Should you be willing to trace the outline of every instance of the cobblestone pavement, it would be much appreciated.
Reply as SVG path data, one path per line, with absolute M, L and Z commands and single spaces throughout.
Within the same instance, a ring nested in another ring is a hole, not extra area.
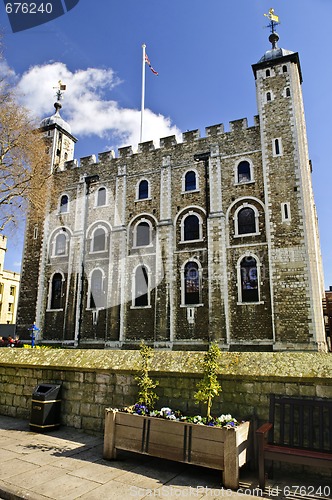
M 43 434 L 30 431 L 27 421 L 0 415 L 0 500 L 16 500 L 20 499 L 39 500 L 101 500 L 126 499 L 180 498 L 212 500 L 225 497 L 244 500 L 260 497 L 280 500 L 284 498 L 300 500 L 315 499 L 323 500 L 331 498 L 332 485 L 331 476 L 319 479 L 317 475 L 286 473 L 276 473 L 274 480 L 268 480 L 266 488 L 264 492 L 258 488 L 256 471 L 241 470 L 240 489 L 236 491 L 224 489 L 221 484 L 221 473 L 217 471 L 129 453 L 120 453 L 117 461 L 107 461 L 102 458 L 102 437 L 96 437 L 68 427 L 63 427 L 56 431 Z

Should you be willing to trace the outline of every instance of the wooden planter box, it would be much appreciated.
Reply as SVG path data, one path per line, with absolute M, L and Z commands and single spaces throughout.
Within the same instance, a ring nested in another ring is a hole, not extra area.
M 153 417 L 148 417 L 124 413 L 108 408 L 105 412 L 104 459 L 116 459 L 116 450 L 124 450 L 144 454 L 165 459 L 207 467 L 223 471 L 223 485 L 228 488 L 235 489 L 239 488 L 239 468 L 249 460 L 249 432 L 250 422 L 244 422 L 237 427 L 230 429 L 213 427 L 174 421 Z

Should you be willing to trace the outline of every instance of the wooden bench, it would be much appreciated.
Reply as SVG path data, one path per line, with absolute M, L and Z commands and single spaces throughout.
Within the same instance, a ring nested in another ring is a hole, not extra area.
M 272 394 L 270 398 L 270 405 L 269 422 L 264 424 L 256 431 L 258 448 L 259 487 L 265 489 L 265 461 L 278 461 L 320 467 L 332 468 L 332 400 L 320 398 L 316 398 L 279 396 Z

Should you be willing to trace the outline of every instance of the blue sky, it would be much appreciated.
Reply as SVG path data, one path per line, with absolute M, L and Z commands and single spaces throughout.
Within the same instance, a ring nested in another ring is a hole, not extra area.
M 139 134 L 139 114 L 141 98 L 141 74 L 142 42 L 147 45 L 147 53 L 152 65 L 160 74 L 157 78 L 146 68 L 146 107 L 144 140 L 154 139 L 157 145 L 160 137 L 199 128 L 203 137 L 207 126 L 223 122 L 227 131 L 229 121 L 244 117 L 248 118 L 249 125 L 253 125 L 253 116 L 257 114 L 254 79 L 251 64 L 256 63 L 269 47 L 267 23 L 263 15 L 273 6 L 282 24 L 277 28 L 280 36 L 279 46 L 299 52 L 303 76 L 303 90 L 310 157 L 313 164 L 313 185 L 319 220 L 326 288 L 332 284 L 332 241 L 331 232 L 332 206 L 331 202 L 332 168 L 329 147 L 332 140 L 331 120 L 332 112 L 331 86 L 332 76 L 331 53 L 329 34 L 332 15 L 332 0 L 276 0 L 272 3 L 265 0 L 160 0 L 80 0 L 77 6 L 63 16 L 39 27 L 12 34 L 3 4 L 0 4 L 0 25 L 4 34 L 4 54 L 6 62 L 0 68 L 4 71 L 12 71 L 22 95 L 22 100 L 40 119 L 53 113 L 54 87 L 60 78 L 68 85 L 63 104 L 62 116 L 70 122 L 73 133 L 79 140 L 76 146 L 76 158 L 131 144 L 136 150 Z M 8 234 L 9 242 L 5 265 L 7 269 L 18 271 L 21 258 L 22 236 L 18 234 Z

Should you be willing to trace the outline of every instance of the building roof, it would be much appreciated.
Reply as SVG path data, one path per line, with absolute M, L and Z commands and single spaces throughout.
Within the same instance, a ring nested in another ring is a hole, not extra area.
M 289 55 L 294 53 L 295 52 L 282 48 L 277 47 L 273 48 L 269 49 L 271 50 L 266 51 L 264 55 L 262 56 L 258 62 L 258 64 L 261 63 L 279 58 Z
M 64 130 L 71 134 L 71 128 L 69 124 L 62 118 L 60 114 L 60 110 L 62 106 L 60 102 L 57 101 L 54 105 L 56 112 L 51 116 L 43 119 L 40 123 L 40 127 L 46 127 L 55 124 L 62 128 Z

